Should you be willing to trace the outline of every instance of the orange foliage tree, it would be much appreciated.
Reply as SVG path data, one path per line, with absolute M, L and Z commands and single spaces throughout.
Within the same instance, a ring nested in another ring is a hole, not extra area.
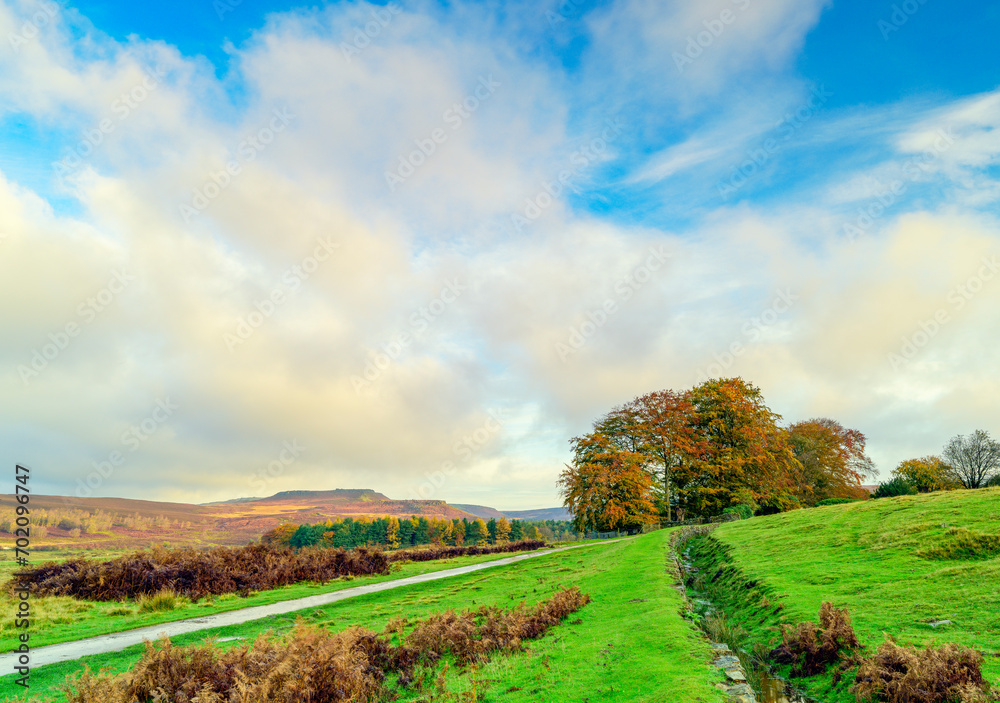
M 849 429 L 829 418 L 817 418 L 792 424 L 788 429 L 792 449 L 799 464 L 795 482 L 796 496 L 803 505 L 813 505 L 820 500 L 831 498 L 866 498 L 868 494 L 861 486 L 864 479 L 874 474 L 874 463 L 865 453 L 866 437 L 861 431 Z
M 743 503 L 773 511 L 785 510 L 795 505 L 793 494 L 793 475 L 797 462 L 790 446 L 787 432 L 777 424 L 781 416 L 770 410 L 764 402 L 760 389 L 738 378 L 710 380 L 694 388 L 690 393 L 695 415 L 694 424 L 702 440 L 703 453 L 693 461 L 699 474 L 688 492 L 688 501 L 695 511 L 702 514 L 714 514 L 733 504 Z
M 659 512 L 670 520 L 673 507 L 682 511 L 687 492 L 698 475 L 697 460 L 706 454 L 707 446 L 705 440 L 698 432 L 694 422 L 695 418 L 694 407 L 689 392 L 680 393 L 670 390 L 652 392 L 638 397 L 625 406 L 624 412 L 629 417 L 636 442 L 636 450 L 645 457 L 647 469 L 654 478 Z
M 263 535 L 260 540 L 263 544 L 286 547 L 289 546 L 289 541 L 299 526 L 293 523 L 285 523 L 271 530 Z
M 632 529 L 657 519 L 652 497 L 652 478 L 645 468 L 646 458 L 639 452 L 621 450 L 607 434 L 596 432 L 570 440 L 574 448 L 574 462 L 561 473 L 559 483 L 565 504 L 573 516 L 574 527 L 578 530 L 595 529 L 599 530 Z
M 687 391 L 662 390 L 642 395 L 598 418 L 591 434 L 571 439 L 575 461 L 564 470 L 559 481 L 566 505 L 580 528 L 637 523 L 639 515 L 648 520 L 654 510 L 667 519 L 715 515 L 735 504 L 748 504 L 753 511 L 774 512 L 809 505 L 828 497 L 862 497 L 861 480 L 874 472 L 872 462 L 865 454 L 865 435 L 824 417 L 797 423 L 786 429 L 779 425 L 781 417 L 766 405 L 760 389 L 740 378 L 711 379 Z

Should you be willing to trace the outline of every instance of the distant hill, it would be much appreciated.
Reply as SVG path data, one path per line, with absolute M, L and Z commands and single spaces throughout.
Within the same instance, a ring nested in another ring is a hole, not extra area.
M 451 504 L 455 507 L 487 520 L 491 518 L 497 519 L 503 515 L 509 519 L 530 520 L 571 520 L 572 516 L 564 507 L 543 509 L 515 511 L 510 510 L 502 511 L 491 507 L 469 504 Z
M 246 498 L 200 505 L 119 498 L 31 495 L 33 510 L 45 510 L 56 517 L 54 522 L 45 526 L 45 537 L 36 537 L 33 530 L 32 546 L 37 550 L 67 547 L 94 549 L 134 549 L 165 543 L 177 546 L 246 545 L 254 541 L 266 532 L 284 523 L 317 523 L 333 518 L 380 516 L 474 519 L 475 515 L 440 500 L 393 500 L 371 489 L 336 489 L 323 491 L 284 491 L 265 498 Z M 0 496 L 0 510 L 12 513 L 15 504 L 12 495 Z M 99 511 L 105 516 L 97 528 L 87 525 L 88 518 Z
M 335 489 L 327 491 L 317 491 L 303 490 L 283 491 L 266 498 L 255 499 L 251 502 L 266 503 L 286 502 L 303 500 L 311 502 L 317 501 L 324 502 L 342 502 L 346 503 L 380 501 L 391 501 L 387 496 L 370 489 Z
M 572 519 L 571 514 L 563 507 L 531 510 L 517 511 L 504 511 L 504 513 L 509 519 L 530 520 L 547 520 L 568 521 Z
M 457 504 L 453 504 L 453 506 L 473 515 L 487 520 L 491 519 L 498 519 L 506 514 L 493 508 L 486 506 L 467 504 Z

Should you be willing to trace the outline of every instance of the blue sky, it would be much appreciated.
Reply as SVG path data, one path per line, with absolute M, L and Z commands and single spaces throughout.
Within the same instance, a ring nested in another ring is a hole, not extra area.
M 985 2 L 878 3 L 783 0 L 449 3 L 212 4 L 54 3 L 17 0 L 0 7 L 0 277 L 4 333 L 0 449 L 36 469 L 50 491 L 205 501 L 305 487 L 372 487 L 395 497 L 441 498 L 513 509 L 558 505 L 555 483 L 571 438 L 611 406 L 653 389 L 690 387 L 709 375 L 740 375 L 758 385 L 786 421 L 830 416 L 864 432 L 883 476 L 904 458 L 937 452 L 952 435 L 980 428 L 1000 434 L 995 396 L 1000 384 L 988 358 L 997 341 L 997 203 L 1000 196 L 1000 99 L 992 47 L 1000 9 Z M 307 447 L 290 465 L 273 463 L 288 440 Z

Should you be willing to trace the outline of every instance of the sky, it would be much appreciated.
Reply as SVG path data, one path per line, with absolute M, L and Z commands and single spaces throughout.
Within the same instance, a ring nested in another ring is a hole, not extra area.
M 298 489 L 372 488 L 388 495 L 524 509 L 561 505 L 556 480 L 570 454 L 568 441 L 617 404 L 652 390 L 690 388 L 708 378 L 738 376 L 756 385 L 785 423 L 826 416 L 863 432 L 882 478 L 904 459 L 940 452 L 950 437 L 983 429 L 1000 436 L 1000 228 L 1000 91 L 995 52 L 1000 5 L 971 1 L 678 0 L 332 3 L 303 5 L 233 0 L 164 3 L 0 1 L 0 457 L 30 467 L 33 492 L 203 502 Z

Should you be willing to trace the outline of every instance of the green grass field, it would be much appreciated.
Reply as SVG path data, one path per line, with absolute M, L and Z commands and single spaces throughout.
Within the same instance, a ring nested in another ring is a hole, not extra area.
M 983 674 L 996 686 L 1000 680 L 1000 488 L 890 498 L 790 512 L 722 525 L 714 532 L 711 541 L 697 548 L 699 566 L 708 577 L 728 560 L 740 573 L 736 578 L 731 571 L 718 580 L 730 590 L 720 598 L 732 620 L 749 631 L 751 644 L 777 639 L 774 625 L 809 620 L 815 622 L 823 600 L 849 609 L 859 640 L 872 652 L 889 634 L 903 645 L 954 642 L 980 650 L 985 656 Z M 809 682 L 808 691 L 826 701 L 853 700 L 843 685 L 831 688 L 828 679 Z M 931 627 L 931 621 L 950 620 L 953 624 Z
M 723 680 L 719 671 L 709 666 L 710 648 L 698 630 L 679 615 L 683 602 L 668 567 L 668 530 L 620 542 L 600 544 L 553 554 L 482 572 L 353 599 L 312 610 L 176 638 L 175 644 L 202 642 L 207 636 L 252 638 L 265 631 L 281 634 L 293 626 L 296 615 L 309 622 L 336 630 L 358 624 L 379 632 L 393 616 L 419 618 L 449 609 L 467 609 L 489 604 L 512 607 L 523 600 L 530 605 L 549 597 L 561 587 L 580 586 L 594 601 L 539 640 L 528 644 L 529 652 L 498 658 L 474 671 L 450 668 L 446 678 L 451 691 L 477 690 L 485 701 L 663 701 L 721 703 L 723 697 L 714 684 Z M 52 690 L 83 665 L 81 661 L 32 669 L 32 690 L 35 695 Z M 89 667 L 125 671 L 138 657 L 140 647 L 120 653 L 87 658 Z M 0 679 L 0 690 L 11 700 L 18 700 L 10 675 Z

